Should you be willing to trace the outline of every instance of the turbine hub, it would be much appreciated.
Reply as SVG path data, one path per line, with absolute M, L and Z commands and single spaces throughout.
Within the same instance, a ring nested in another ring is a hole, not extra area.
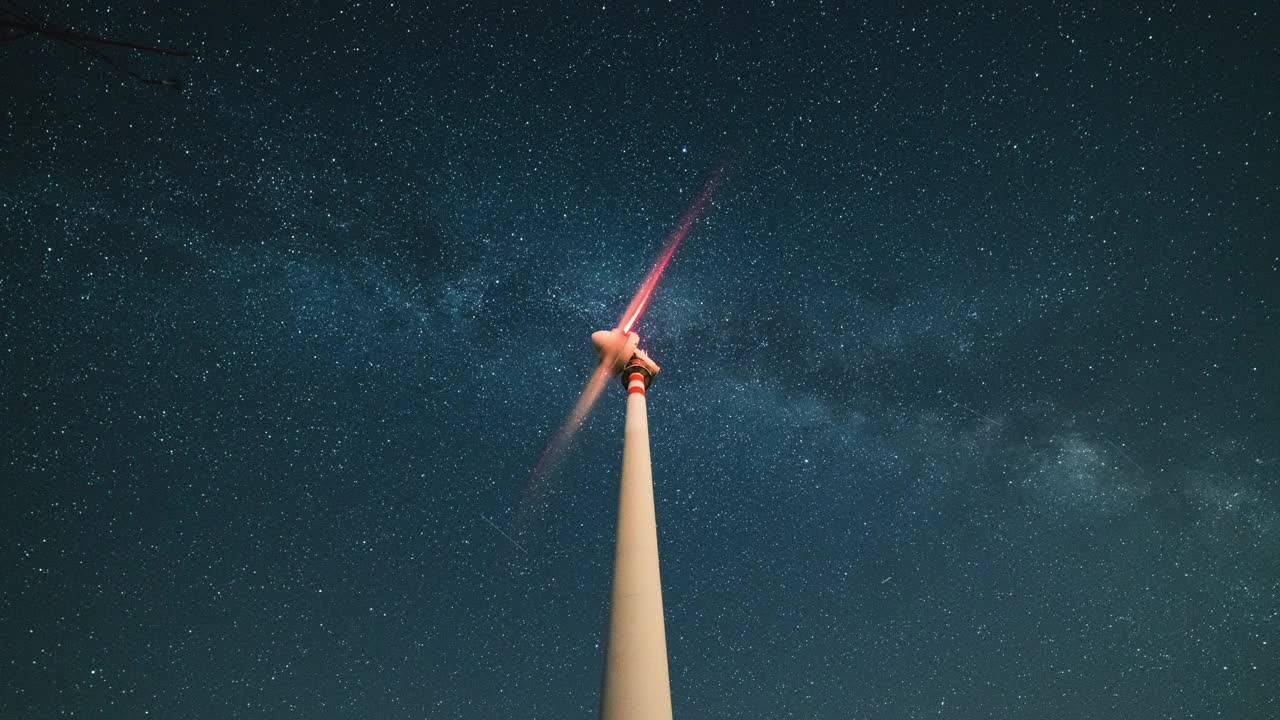
M 609 331 L 598 331 L 592 334 L 592 341 L 602 362 L 608 363 L 612 372 L 617 373 L 625 385 L 630 372 L 639 371 L 645 378 L 646 388 L 661 368 L 646 353 L 638 347 L 640 337 L 634 332 L 623 331 L 620 327 Z

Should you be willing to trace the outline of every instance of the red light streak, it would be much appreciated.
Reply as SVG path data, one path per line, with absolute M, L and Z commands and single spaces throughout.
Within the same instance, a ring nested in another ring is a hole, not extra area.
M 619 321 L 619 325 L 624 333 L 629 332 L 645 310 L 659 279 L 673 255 L 702 214 L 722 180 L 723 169 L 717 169 L 708 180 L 699 195 L 695 197 L 674 228 L 652 268 L 646 276 L 633 299 Z

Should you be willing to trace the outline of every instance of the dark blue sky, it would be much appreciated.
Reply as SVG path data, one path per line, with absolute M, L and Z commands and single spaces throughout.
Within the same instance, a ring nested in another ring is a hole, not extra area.
M 722 160 L 732 168 L 708 213 L 675 257 L 638 329 L 663 371 L 648 394 L 674 711 L 695 718 L 1273 717 L 1280 713 L 1280 391 L 1277 18 L 1275 4 L 1013 8 L 997 4 L 629 9 L 626 5 L 296 4 L 188 9 L 144 1 L 25 8 L 74 29 L 195 50 L 193 61 L 107 50 L 116 63 L 148 77 L 182 76 L 182 94 L 143 84 L 73 48 L 34 36 L 0 44 L 0 561 L 0 715 L 11 717 L 593 718 L 601 673 L 624 390 L 611 387 L 525 522 L 517 522 L 532 468 L 591 372 L 590 332 L 613 325 L 687 202 Z

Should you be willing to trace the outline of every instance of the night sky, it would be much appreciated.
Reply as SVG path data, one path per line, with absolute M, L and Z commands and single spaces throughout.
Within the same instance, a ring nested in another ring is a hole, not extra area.
M 1009 6 L 977 3 L 738 7 L 439 3 L 228 3 L 188 10 L 155 0 L 37 5 L 22 5 L 64 27 L 195 51 L 194 60 L 102 49 L 116 66 L 36 35 L 0 44 L 0 710 L 2 718 L 594 718 L 603 660 L 625 389 L 613 383 L 537 501 L 526 494 L 533 468 L 594 367 L 589 333 L 613 326 L 691 197 L 723 162 L 727 178 L 664 276 L 637 330 L 662 369 L 648 396 L 674 711 L 681 718 L 1272 718 L 1280 716 L 1280 127 L 1280 12 L 1274 2 Z M 126 73 L 183 78 L 183 92 L 140 83 Z

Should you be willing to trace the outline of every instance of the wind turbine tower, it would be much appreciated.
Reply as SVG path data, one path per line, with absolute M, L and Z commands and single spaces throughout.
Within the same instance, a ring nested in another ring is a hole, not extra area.
M 621 328 L 593 333 L 592 339 L 605 366 L 619 375 L 628 390 L 607 645 L 601 707 L 602 720 L 664 720 L 672 718 L 669 680 L 647 418 L 646 392 L 659 368 L 639 346 L 639 336 Z

